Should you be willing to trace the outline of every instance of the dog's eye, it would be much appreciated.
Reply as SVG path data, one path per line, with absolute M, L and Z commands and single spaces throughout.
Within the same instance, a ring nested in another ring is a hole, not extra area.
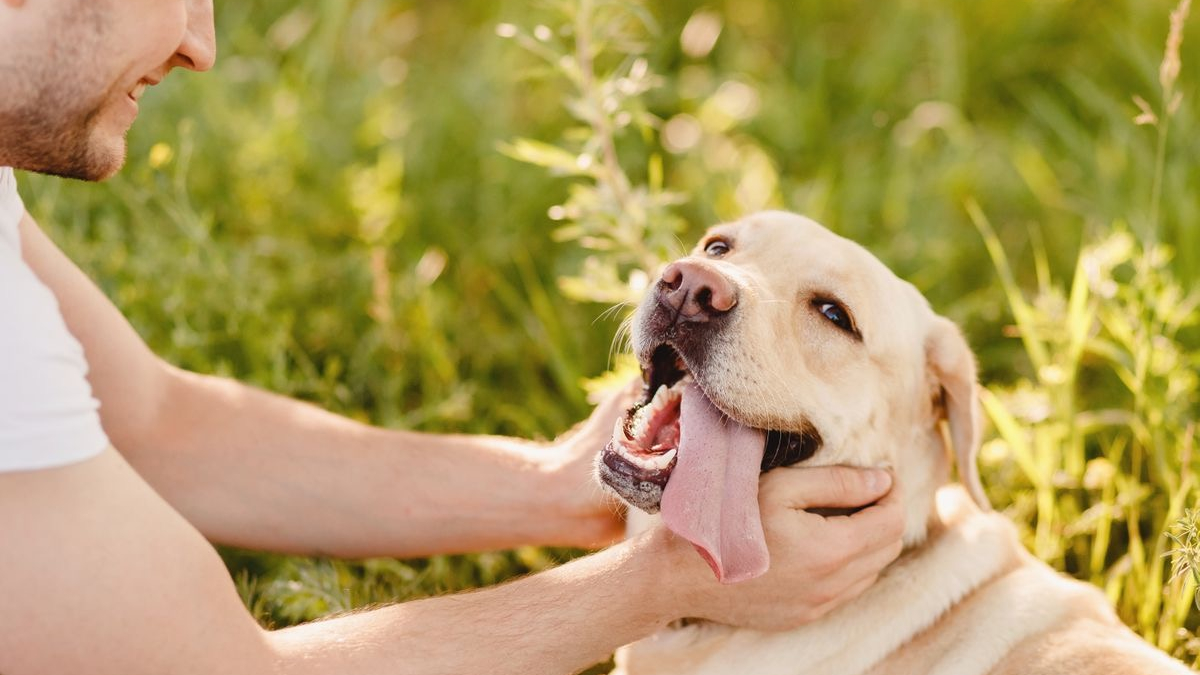
M 719 239 L 714 239 L 705 246 L 705 254 L 711 257 L 722 257 L 730 251 L 730 246 L 726 241 Z
M 813 300 L 813 306 L 827 319 L 841 329 L 856 336 L 858 333 L 846 309 L 838 303 L 830 300 L 822 299 Z

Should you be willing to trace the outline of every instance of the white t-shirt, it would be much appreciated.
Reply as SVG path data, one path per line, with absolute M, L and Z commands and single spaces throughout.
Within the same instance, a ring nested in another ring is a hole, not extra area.
M 0 166 L 0 472 L 48 468 L 78 462 L 98 454 L 109 445 L 98 415 L 99 405 L 86 378 L 87 365 L 81 345 L 68 330 L 55 297 L 22 259 L 18 225 L 24 213 L 12 169 Z

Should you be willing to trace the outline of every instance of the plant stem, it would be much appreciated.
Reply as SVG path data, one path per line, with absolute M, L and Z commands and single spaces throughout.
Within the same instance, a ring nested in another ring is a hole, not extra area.
M 1146 234 L 1145 250 L 1149 251 L 1158 242 L 1159 218 L 1162 187 L 1164 177 L 1169 123 L 1170 115 L 1164 103 L 1164 109 L 1158 125 L 1158 139 L 1156 151 L 1156 161 L 1152 189 L 1150 209 L 1150 221 L 1149 230 Z
M 603 156 L 602 160 L 607 178 L 606 182 L 623 210 L 628 206 L 628 182 L 618 160 L 612 126 L 606 118 L 603 97 L 594 88 L 594 65 L 591 47 L 592 0 L 581 0 L 575 17 L 576 59 L 580 72 L 582 93 L 592 108 L 590 123 L 594 132 L 600 140 Z

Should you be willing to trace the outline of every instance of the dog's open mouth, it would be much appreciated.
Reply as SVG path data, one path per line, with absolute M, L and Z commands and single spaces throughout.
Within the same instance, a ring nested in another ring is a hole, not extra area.
M 645 394 L 642 401 L 628 410 L 624 418 L 618 421 L 611 440 L 602 455 L 601 479 L 631 505 L 650 513 L 658 513 L 663 491 L 674 467 L 680 436 L 680 415 L 683 392 L 691 378 L 681 357 L 670 346 L 662 345 L 654 352 L 650 363 L 643 367 Z
M 631 505 L 653 514 L 661 510 L 665 524 L 677 534 L 693 542 L 722 581 L 733 582 L 754 577 L 765 571 L 768 563 L 757 506 L 757 488 L 759 472 L 793 464 L 813 455 L 820 442 L 816 432 L 797 433 L 752 428 L 726 414 L 714 404 L 675 348 L 666 343 L 657 347 L 642 368 L 647 390 L 642 401 L 618 421 L 611 440 L 602 453 L 598 469 L 601 480 Z

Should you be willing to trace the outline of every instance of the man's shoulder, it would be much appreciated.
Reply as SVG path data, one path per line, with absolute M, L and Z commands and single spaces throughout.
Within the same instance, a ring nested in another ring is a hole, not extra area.
M 0 407 L 0 472 L 62 465 L 87 458 L 101 452 L 108 442 L 99 423 L 98 406 L 86 377 L 88 369 L 84 351 L 67 327 L 54 294 L 22 259 L 19 243 L 0 236 Z
M 8 246 L 20 251 L 19 236 L 19 224 L 24 214 L 24 206 L 18 192 L 16 180 L 13 170 L 9 167 L 0 166 L 0 246 Z
M 24 216 L 24 208 L 16 191 L 15 177 L 10 167 L 0 167 L 0 290 L 0 324 L 9 329 L 0 331 L 0 348 L 26 342 L 39 342 L 56 338 L 59 331 L 67 332 L 55 296 L 41 281 L 23 258 L 20 237 L 20 223 Z
M 0 331 L 0 345 L 31 335 L 31 328 L 44 328 L 30 323 L 55 325 L 63 322 L 55 296 L 40 280 L 22 258 L 19 251 L 0 240 L 0 289 L 0 324 L 11 329 Z

